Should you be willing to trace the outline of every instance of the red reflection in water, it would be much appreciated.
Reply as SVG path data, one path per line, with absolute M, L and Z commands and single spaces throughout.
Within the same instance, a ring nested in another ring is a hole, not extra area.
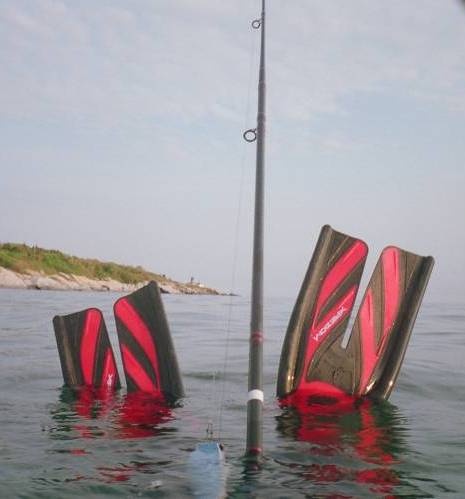
M 385 443 L 389 441 L 390 428 L 378 425 L 373 411 L 374 407 L 373 402 L 367 399 L 358 399 L 344 394 L 338 397 L 310 394 L 295 394 L 280 401 L 281 407 L 290 409 L 291 413 L 297 416 L 297 420 L 292 422 L 294 435 L 297 440 L 316 444 L 320 447 L 314 450 L 325 455 L 334 455 L 343 450 L 351 439 L 346 437 L 355 436 L 353 448 L 357 456 L 365 463 L 377 466 L 359 470 L 348 469 L 334 464 L 316 464 L 306 467 L 302 475 L 307 480 L 325 483 L 349 480 L 368 485 L 371 492 L 386 495 L 391 494 L 394 486 L 400 482 L 391 466 L 397 462 L 392 455 L 385 449 Z M 347 416 L 358 419 L 357 430 L 347 428 L 343 421 Z
M 71 405 L 75 411 L 83 420 L 79 424 L 75 424 L 71 427 L 84 439 L 94 439 L 98 437 L 108 437 L 126 439 L 154 437 L 162 431 L 161 426 L 174 419 L 171 407 L 162 396 L 141 392 L 130 393 L 121 398 L 112 391 L 106 390 L 98 390 L 85 387 L 74 391 L 74 399 Z M 143 464 L 137 463 L 127 465 L 109 466 L 102 466 L 97 469 L 102 480 L 106 482 L 121 482 L 128 481 L 134 473 L 140 469 Z M 84 424 L 84 420 L 94 421 L 107 416 L 111 417 L 111 421 L 104 430 L 94 424 Z M 74 448 L 68 451 L 73 455 L 80 456 L 88 453 L 84 448 Z M 74 479 L 82 479 L 81 475 Z
M 119 409 L 117 430 L 119 438 L 144 438 L 154 436 L 160 433 L 161 430 L 159 426 L 173 420 L 172 410 L 163 397 L 159 396 L 154 396 L 148 393 L 142 392 L 135 392 L 125 396 Z
M 115 401 L 115 395 L 113 390 L 103 388 L 99 389 L 85 386 L 78 389 L 73 390 L 73 399 L 72 406 L 76 413 L 84 419 L 89 420 L 95 420 L 103 417 L 110 413 Z M 106 435 L 107 432 L 100 429 L 93 425 L 80 423 L 73 425 L 73 429 L 77 431 L 80 437 L 86 439 L 92 439 L 98 436 Z M 86 453 L 85 449 L 73 449 L 72 453 L 77 455 Z
M 297 428 L 296 437 L 299 441 L 311 442 L 319 445 L 330 446 L 334 448 L 339 448 L 341 444 L 342 429 L 340 425 L 340 418 L 342 414 L 346 414 L 354 411 L 356 400 L 352 397 L 347 395 L 342 392 L 336 396 L 321 395 L 313 393 L 311 395 L 300 392 L 281 400 L 280 403 L 281 407 L 287 407 L 293 409 L 298 415 L 300 422 Z
M 108 483 L 123 482 L 129 481 L 134 471 L 132 466 L 121 465 L 119 466 L 111 467 L 101 466 L 97 468 L 102 478 Z
M 160 433 L 162 425 L 173 419 L 172 409 L 163 396 L 142 392 L 135 392 L 126 395 L 122 398 L 118 398 L 112 391 L 97 390 L 86 387 L 75 391 L 75 399 L 73 403 L 73 408 L 80 417 L 89 420 L 97 420 L 110 414 L 113 421 L 112 436 L 119 438 L 144 438 L 154 436 Z M 77 430 L 82 438 L 94 438 L 98 436 L 102 436 L 102 431 L 96 434 L 95 426 L 77 424 L 72 427 Z M 103 432 L 105 436 L 108 431 Z

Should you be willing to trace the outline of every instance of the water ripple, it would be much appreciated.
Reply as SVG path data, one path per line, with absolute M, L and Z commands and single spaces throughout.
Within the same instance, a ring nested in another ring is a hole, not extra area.
M 51 321 L 53 315 L 93 306 L 103 308 L 112 343 L 117 345 L 111 307 L 116 294 L 31 292 L 0 290 L 0 302 L 2 347 L 0 351 L 0 497 L 7 497 L 191 497 L 188 458 L 196 443 L 204 439 L 208 421 L 212 420 L 218 432 L 219 400 L 224 399 L 220 435 L 225 446 L 228 466 L 227 495 L 232 498 L 263 497 L 267 499 L 287 497 L 465 497 L 463 466 L 465 461 L 464 402 L 465 313 L 461 304 L 426 304 L 419 317 L 391 403 L 359 405 L 343 413 L 331 414 L 281 408 L 274 398 L 277 368 L 284 332 L 293 300 L 270 300 L 266 308 L 265 381 L 264 443 L 266 459 L 260 472 L 252 472 L 243 463 L 246 418 L 245 405 L 247 386 L 249 301 L 239 297 L 232 299 L 230 353 L 227 372 L 223 373 L 224 349 L 229 298 L 164 296 L 187 395 L 177 407 L 165 408 L 153 401 L 128 399 L 123 390 L 109 399 L 80 396 L 61 389 L 61 374 Z

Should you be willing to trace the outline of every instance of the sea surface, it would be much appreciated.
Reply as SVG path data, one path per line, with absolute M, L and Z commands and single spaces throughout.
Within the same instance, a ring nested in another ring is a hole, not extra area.
M 424 302 L 414 330 L 400 376 L 389 402 L 378 404 L 366 402 L 344 413 L 299 415 L 280 408 L 274 396 L 281 344 L 294 299 L 269 299 L 266 304 L 264 366 L 266 405 L 264 416 L 264 439 L 265 459 L 260 470 L 252 470 L 243 462 L 246 420 L 249 302 L 243 297 L 163 296 L 187 395 L 179 406 L 167 411 L 132 413 L 124 388 L 115 396 L 97 403 L 77 398 L 62 386 L 62 377 L 51 319 L 56 314 L 70 313 L 93 305 L 102 309 L 117 358 L 119 359 L 112 305 L 119 294 L 12 290 L 0 291 L 0 497 L 64 498 L 69 497 L 193 497 L 195 481 L 189 459 L 197 443 L 204 441 L 209 420 L 225 447 L 226 462 L 222 486 L 227 497 L 299 498 L 400 497 L 465 498 L 465 304 Z M 205 481 L 216 478 L 205 475 Z

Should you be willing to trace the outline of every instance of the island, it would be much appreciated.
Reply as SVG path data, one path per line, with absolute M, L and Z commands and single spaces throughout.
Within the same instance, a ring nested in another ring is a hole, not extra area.
M 132 292 L 153 280 L 157 282 L 162 293 L 173 294 L 208 295 L 225 295 L 219 291 L 197 282 L 192 278 L 186 284 L 176 281 L 162 274 L 150 272 L 139 266 L 133 266 L 123 265 L 111 262 L 104 262 L 94 259 L 86 259 L 69 255 L 57 250 L 51 250 L 25 244 L 9 243 L 1 243 L 0 248 L 0 288 L 48 290 L 101 291 Z

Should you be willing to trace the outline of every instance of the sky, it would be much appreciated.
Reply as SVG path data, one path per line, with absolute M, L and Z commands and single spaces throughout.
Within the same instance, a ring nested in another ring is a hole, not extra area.
M 243 141 L 241 132 L 256 125 L 259 30 L 251 29 L 250 22 L 261 14 L 259 0 L 202 0 L 110 1 L 0 0 L 0 241 L 33 244 L 81 256 L 140 266 L 186 282 L 190 277 L 221 290 L 250 293 L 255 147 Z M 367 280 L 382 248 L 390 244 L 437 259 L 427 295 L 428 299 L 465 301 L 465 7 L 457 0 L 352 0 L 267 0 L 267 85 L 265 295 L 296 297 L 321 227 L 324 223 L 365 240 L 371 249 L 365 276 Z

